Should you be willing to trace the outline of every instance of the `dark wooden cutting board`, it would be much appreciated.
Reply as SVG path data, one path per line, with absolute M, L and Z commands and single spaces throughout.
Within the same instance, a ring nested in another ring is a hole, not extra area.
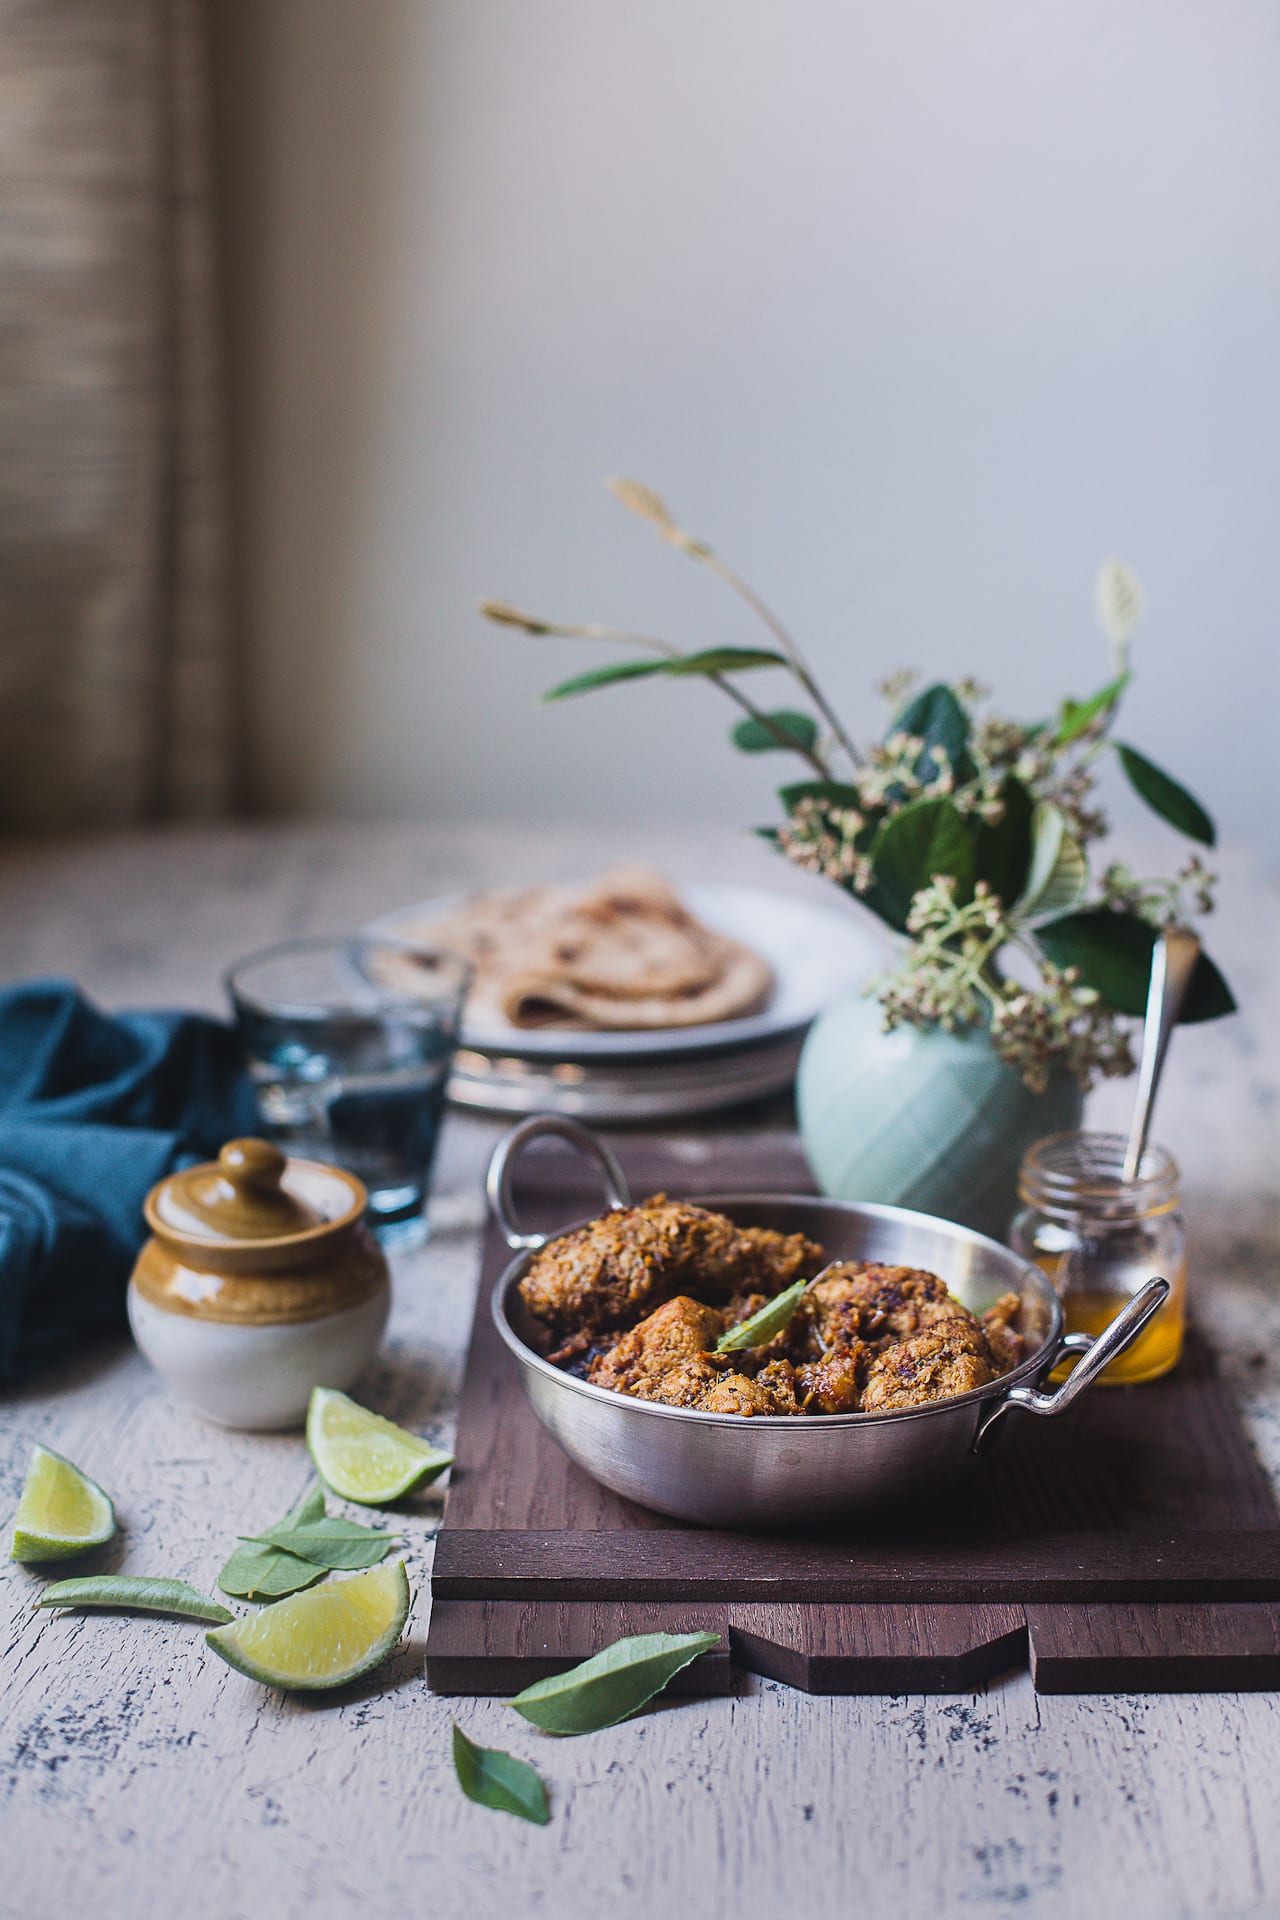
M 1280 1688 L 1280 1515 L 1203 1339 L 1192 1333 L 1181 1365 L 1161 1382 L 1094 1391 L 1057 1421 L 1014 1416 L 1022 1426 L 963 1491 L 897 1522 L 797 1536 L 719 1532 L 678 1523 L 618 1499 L 572 1465 L 534 1417 L 489 1315 L 489 1292 L 511 1253 L 490 1227 L 460 1411 L 455 1463 L 435 1559 L 426 1669 L 431 1686 L 443 1693 L 505 1693 L 573 1664 L 626 1632 L 720 1629 L 725 1644 L 682 1674 L 677 1686 L 692 1692 L 728 1691 L 734 1665 L 816 1692 L 959 1691 L 1028 1664 L 1041 1693 Z M 797 1151 L 773 1139 L 748 1139 L 682 1154 L 624 1142 L 619 1150 L 635 1192 L 813 1191 Z M 530 1228 L 554 1229 L 597 1208 L 589 1170 L 565 1153 L 537 1153 L 526 1162 L 524 1212 Z

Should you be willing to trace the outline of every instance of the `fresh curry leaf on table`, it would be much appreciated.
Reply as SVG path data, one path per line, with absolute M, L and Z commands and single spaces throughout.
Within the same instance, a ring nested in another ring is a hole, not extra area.
M 233 1552 L 221 1570 L 217 1583 L 222 1591 L 234 1597 L 253 1600 L 282 1598 L 311 1586 L 324 1577 L 328 1569 L 305 1560 L 293 1553 L 278 1548 L 241 1543 Z M 324 1489 L 316 1483 L 281 1523 L 282 1528 L 312 1523 L 325 1516 Z
M 219 1603 L 180 1579 L 119 1575 L 99 1575 L 67 1579 L 47 1586 L 36 1603 L 40 1608 L 102 1609 L 170 1615 L 210 1624 L 227 1624 L 236 1617 Z
M 372 1567 L 384 1559 L 399 1537 L 337 1518 L 325 1518 L 294 1525 L 283 1524 L 266 1530 L 260 1535 L 244 1537 L 246 1545 L 283 1551 L 312 1565 L 327 1570 L 353 1571 Z
M 312 1586 L 325 1577 L 328 1570 L 286 1551 L 242 1543 L 229 1557 L 218 1576 L 218 1586 L 225 1594 L 251 1600 L 273 1600 L 283 1598 Z
M 548 1732 L 571 1735 L 597 1731 L 628 1718 L 664 1688 L 687 1665 L 722 1642 L 720 1633 L 705 1632 L 679 1635 L 662 1633 L 625 1637 L 569 1671 L 532 1684 L 508 1703 L 521 1715 Z
M 551 1818 L 545 1785 L 530 1765 L 501 1750 L 482 1747 L 471 1741 L 455 1721 L 452 1730 L 452 1749 L 456 1776 L 465 1795 L 474 1802 L 491 1809 L 508 1812 L 534 1824 L 546 1825 Z

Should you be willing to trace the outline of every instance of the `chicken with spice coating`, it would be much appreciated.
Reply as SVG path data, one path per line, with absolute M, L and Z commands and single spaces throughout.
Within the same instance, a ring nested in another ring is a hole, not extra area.
M 641 1205 L 612 1213 L 548 1244 L 535 1255 L 519 1287 L 525 1305 L 556 1347 L 551 1359 L 599 1387 L 672 1407 L 744 1417 L 889 1413 L 962 1394 L 990 1383 L 1019 1363 L 1025 1346 L 1016 1324 L 1022 1304 L 1018 1294 L 1006 1294 L 979 1319 L 928 1270 L 846 1260 L 824 1268 L 822 1249 L 803 1235 L 737 1226 L 725 1216 L 659 1195 Z M 718 1344 L 795 1282 L 808 1280 L 789 1322 L 760 1341 L 721 1352 Z

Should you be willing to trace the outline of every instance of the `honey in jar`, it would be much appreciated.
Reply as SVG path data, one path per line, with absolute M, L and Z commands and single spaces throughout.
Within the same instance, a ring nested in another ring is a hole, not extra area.
M 1101 1376 L 1102 1384 L 1132 1384 L 1157 1378 L 1175 1365 L 1181 1353 L 1185 1324 L 1186 1264 L 1178 1169 L 1168 1152 L 1155 1145 L 1145 1149 L 1136 1179 L 1123 1179 L 1126 1140 L 1121 1135 L 1072 1131 L 1045 1137 L 1027 1152 L 1019 1175 L 1019 1193 L 1024 1205 L 1011 1224 L 1010 1245 L 1048 1275 L 1062 1301 L 1067 1332 L 1097 1336 L 1153 1275 L 1165 1277 L 1171 1288 L 1169 1299 L 1136 1340 Z M 1067 1362 L 1052 1378 L 1064 1378 L 1073 1362 Z

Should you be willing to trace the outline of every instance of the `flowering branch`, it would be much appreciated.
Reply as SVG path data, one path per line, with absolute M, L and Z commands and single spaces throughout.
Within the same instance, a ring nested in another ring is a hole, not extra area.
M 898 673 L 882 686 L 892 717 L 884 739 L 859 749 L 830 707 L 795 640 L 771 608 L 707 543 L 678 525 L 657 493 L 633 480 L 608 483 L 618 501 L 655 527 L 664 540 L 714 571 L 765 626 L 777 649 L 716 648 L 691 655 L 660 639 L 603 625 L 548 622 L 499 600 L 481 607 L 490 620 L 534 634 L 623 643 L 642 656 L 584 673 L 550 691 L 551 699 L 652 675 L 706 678 L 718 686 L 746 716 L 732 732 L 741 750 L 797 753 L 817 779 L 781 788 L 782 824 L 764 830 L 788 859 L 855 896 L 906 940 L 901 965 L 876 985 L 888 1026 L 986 1027 L 995 1051 L 1039 1091 L 1057 1069 L 1089 1079 L 1133 1070 L 1127 1021 L 1144 1012 L 1155 930 L 1212 909 L 1214 878 L 1196 853 L 1170 878 L 1143 879 L 1114 862 L 1091 884 L 1088 850 L 1109 831 L 1097 794 L 1103 766 L 1117 763 L 1132 788 L 1169 826 L 1204 846 L 1214 845 L 1214 825 L 1197 798 L 1133 747 L 1114 739 L 1114 726 L 1130 679 L 1129 641 L 1142 607 L 1141 588 L 1129 569 L 1109 561 L 1098 575 L 1096 610 L 1113 647 L 1112 678 L 1085 700 L 1066 699 L 1052 718 L 1026 723 L 981 710 L 988 696 L 969 679 L 912 690 L 912 675 Z M 825 739 L 812 713 L 765 711 L 743 692 L 733 675 L 765 665 L 787 669 L 829 730 Z M 1203 953 L 1182 1017 L 1209 1020 L 1235 1009 L 1229 987 Z M 1005 976 L 1001 962 L 1016 952 L 1033 972 L 1033 985 Z

